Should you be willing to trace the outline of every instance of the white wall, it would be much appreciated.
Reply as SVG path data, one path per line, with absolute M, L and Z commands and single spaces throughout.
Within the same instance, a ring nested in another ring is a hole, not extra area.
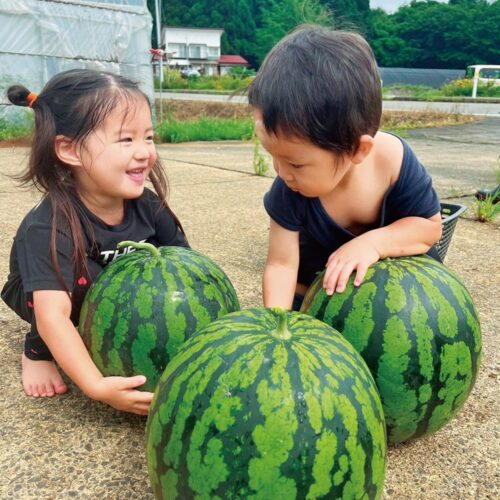
M 169 43 L 199 44 L 203 45 L 220 48 L 220 40 L 223 30 L 211 29 L 175 28 L 165 27 L 162 34 L 163 42 L 167 47 Z
M 10 104 L 5 96 L 6 87 L 20 82 L 34 92 L 38 92 L 52 76 L 62 71 L 75 68 L 89 68 L 111 71 L 140 82 L 142 90 L 153 100 L 154 96 L 150 49 L 151 43 L 150 37 L 152 22 L 151 16 L 147 9 L 145 0 L 127 0 L 121 5 L 108 0 L 67 0 L 63 2 L 32 0 L 0 0 L 0 115 L 14 120 L 24 114 L 24 110 Z

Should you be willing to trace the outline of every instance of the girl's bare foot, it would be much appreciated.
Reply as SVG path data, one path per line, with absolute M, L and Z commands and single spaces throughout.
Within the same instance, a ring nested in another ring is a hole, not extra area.
M 62 394 L 67 391 L 67 387 L 62 378 L 54 362 L 52 361 L 45 361 L 31 360 L 22 353 L 22 381 L 24 390 L 26 395 L 36 397 L 51 397 L 57 394 Z

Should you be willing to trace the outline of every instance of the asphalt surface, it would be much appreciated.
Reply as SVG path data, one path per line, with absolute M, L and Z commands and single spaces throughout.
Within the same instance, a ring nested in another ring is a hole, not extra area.
M 383 110 L 402 111 L 426 111 L 430 110 L 451 113 L 485 116 L 500 117 L 500 103 L 476 103 L 436 102 L 385 100 L 383 102 Z M 219 102 L 241 104 L 247 104 L 247 100 L 246 96 L 236 94 L 232 96 L 225 95 L 172 92 L 162 92 L 163 99 L 200 101 L 213 102 Z M 160 99 L 160 92 L 155 92 L 155 98 Z

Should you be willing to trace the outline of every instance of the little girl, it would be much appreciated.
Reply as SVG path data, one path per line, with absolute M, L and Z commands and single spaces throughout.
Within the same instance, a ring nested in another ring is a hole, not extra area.
M 166 202 L 168 184 L 153 142 L 153 126 L 149 101 L 136 83 L 115 74 L 83 69 L 62 72 L 52 78 L 38 96 L 21 86 L 9 87 L 7 96 L 13 104 L 32 108 L 35 115 L 35 131 L 28 169 L 20 179 L 23 184 L 32 183 L 44 193 L 42 200 L 26 215 L 17 232 L 11 251 L 9 277 L 2 291 L 2 299 L 23 319 L 31 324 L 22 357 L 22 381 L 26 395 L 41 397 L 65 393 L 67 388 L 56 367 L 56 362 L 87 396 L 104 402 L 117 409 L 147 415 L 152 394 L 135 389 L 145 382 L 145 376 L 123 377 L 103 377 L 92 361 L 76 328 L 82 302 L 87 290 L 103 267 L 131 249 L 117 250 L 117 244 L 123 240 L 146 241 L 158 246 L 171 245 L 188 246 L 181 224 Z M 145 188 L 145 182 L 149 178 L 157 194 Z

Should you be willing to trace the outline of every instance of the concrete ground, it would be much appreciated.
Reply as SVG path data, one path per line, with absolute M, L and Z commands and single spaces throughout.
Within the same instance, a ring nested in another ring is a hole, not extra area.
M 145 419 L 119 412 L 86 398 L 73 385 L 67 395 L 51 399 L 32 399 L 24 396 L 20 382 L 20 357 L 26 325 L 0 303 L 0 354 L 4 367 L 0 395 L 0 499 L 64 499 L 68 498 L 151 499 L 145 456 Z M 500 455 L 498 338 L 500 283 L 499 253 L 500 237 L 499 223 L 482 224 L 473 220 L 470 207 L 465 217 L 459 221 L 445 263 L 460 276 L 474 298 L 482 324 L 484 351 L 480 373 L 474 390 L 460 413 L 449 425 L 430 437 L 390 448 L 384 499 L 500 499 L 498 459 Z M 217 261 L 232 279 L 243 307 L 261 305 L 260 278 L 266 254 L 268 220 L 261 201 L 273 178 L 252 176 L 253 144 L 231 142 L 226 143 L 201 143 L 159 146 L 159 150 L 169 174 L 171 189 L 171 204 L 183 223 L 192 246 Z M 489 119 L 480 123 L 466 126 L 415 131 L 406 138 L 431 173 L 441 197 L 472 206 L 475 188 L 494 186 L 496 162 L 499 155 L 500 119 Z M 38 195 L 21 191 L 7 175 L 17 173 L 25 162 L 28 150 L 24 148 L 0 148 L 0 231 L 0 280 L 4 280 L 8 271 L 8 257 L 12 238 L 22 218 L 35 202 Z

